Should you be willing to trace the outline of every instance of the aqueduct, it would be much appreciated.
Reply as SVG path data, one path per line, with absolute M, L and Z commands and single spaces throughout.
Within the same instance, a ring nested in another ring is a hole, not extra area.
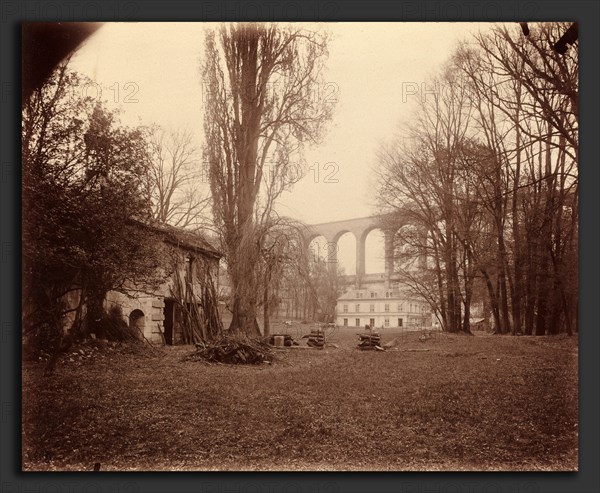
M 392 279 L 394 272 L 394 241 L 395 231 L 386 228 L 382 215 L 365 217 L 317 224 L 307 225 L 304 234 L 305 239 L 308 245 L 314 239 L 320 236 L 324 237 L 327 243 L 327 249 L 324 260 L 332 265 L 337 264 L 338 240 L 346 233 L 352 233 L 356 240 L 356 275 L 352 276 L 357 286 L 374 282 L 385 281 L 387 286 Z M 385 267 L 383 273 L 366 274 L 365 267 L 366 262 L 365 255 L 367 235 L 375 229 L 380 229 L 384 236 L 384 249 Z M 406 221 L 402 224 L 395 223 L 395 229 L 409 222 Z

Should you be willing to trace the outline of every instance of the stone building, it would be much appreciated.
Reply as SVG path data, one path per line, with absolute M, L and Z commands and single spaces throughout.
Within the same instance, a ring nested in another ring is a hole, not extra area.
M 188 277 L 193 280 L 194 291 L 197 297 L 201 289 L 199 285 L 201 277 L 197 276 L 199 267 L 207 264 L 210 274 L 210 282 L 218 283 L 220 253 L 203 235 L 169 226 L 146 226 L 151 228 L 164 243 L 167 248 L 168 255 L 165 255 L 165 265 L 161 266 L 167 275 L 164 282 L 151 292 L 132 291 L 126 294 L 115 292 L 109 292 L 106 298 L 105 307 L 108 311 L 114 304 L 120 307 L 126 322 L 132 327 L 136 327 L 145 338 L 153 342 L 164 342 L 168 344 L 177 344 L 182 342 L 182 335 L 177 323 L 177 305 L 172 292 L 177 275 L 181 279 Z
M 140 227 L 148 228 L 161 244 L 156 244 L 161 250 L 161 257 L 164 261 L 160 268 L 165 279 L 159 286 L 149 287 L 138 286 L 124 292 L 110 291 L 105 298 L 104 307 L 108 313 L 115 307 L 119 308 L 125 322 L 139 333 L 139 337 L 156 343 L 177 344 L 182 342 L 182 335 L 178 320 L 178 306 L 173 295 L 173 290 L 178 279 L 192 279 L 192 289 L 199 301 L 198 295 L 201 291 L 201 282 L 213 282 L 217 291 L 221 253 L 202 235 L 170 226 L 140 225 Z M 66 301 L 74 307 L 78 304 L 79 292 L 73 291 Z M 70 313 L 63 322 L 65 330 L 72 325 L 74 314 Z M 197 276 L 201 268 L 203 273 L 208 272 L 210 276 Z

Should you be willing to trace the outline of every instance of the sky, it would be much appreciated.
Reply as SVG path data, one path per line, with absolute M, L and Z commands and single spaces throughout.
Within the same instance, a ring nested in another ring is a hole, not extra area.
M 322 144 L 305 151 L 307 175 L 280 198 L 277 207 L 278 213 L 312 224 L 368 216 L 377 213 L 376 155 L 378 147 L 414 117 L 419 98 L 424 97 L 428 82 L 449 58 L 457 44 L 479 30 L 489 29 L 490 24 L 450 23 L 306 23 L 305 28 L 326 29 L 332 34 L 321 95 L 328 101 L 336 101 L 334 115 Z M 107 100 L 110 105 L 120 108 L 122 122 L 129 125 L 157 124 L 167 129 L 189 129 L 201 149 L 203 138 L 202 87 L 200 67 L 202 62 L 204 32 L 217 24 L 199 23 L 106 23 L 84 43 L 72 58 L 71 67 L 91 78 L 96 84 L 82 89 L 89 95 Z

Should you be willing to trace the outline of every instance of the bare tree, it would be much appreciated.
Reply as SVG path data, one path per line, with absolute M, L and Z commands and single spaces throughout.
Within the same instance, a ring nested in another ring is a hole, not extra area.
M 455 57 L 456 65 L 467 75 L 477 128 L 485 144 L 491 151 L 490 157 L 495 166 L 474 167 L 470 176 L 480 184 L 477 188 L 481 204 L 490 211 L 497 237 L 496 279 L 501 287 L 505 277 L 510 290 L 494 294 L 502 308 L 501 332 L 509 330 L 508 301 L 511 305 L 512 331 L 541 334 L 557 332 L 561 317 L 569 332 L 572 316 L 572 293 L 576 291 L 572 276 L 565 273 L 576 271 L 570 263 L 576 256 L 571 248 L 575 241 L 576 230 L 573 200 L 577 193 L 578 123 L 577 119 L 578 87 L 577 75 L 578 66 L 576 45 L 561 55 L 551 48 L 568 27 L 565 23 L 532 24 L 529 36 L 522 36 L 520 30 L 502 26 L 476 36 L 473 42 L 464 44 Z
M 257 269 L 262 249 L 261 239 L 265 237 L 265 227 L 272 222 L 272 213 L 276 199 L 300 177 L 298 173 L 292 173 L 291 159 L 301 154 L 303 144 L 318 142 L 332 113 L 332 104 L 314 97 L 315 89 L 322 86 L 321 71 L 327 52 L 327 35 L 321 32 L 311 32 L 295 26 L 241 24 L 223 26 L 218 32 L 208 33 L 206 41 L 206 59 L 203 69 L 206 100 L 205 117 L 205 160 L 208 164 L 213 203 L 213 214 L 226 258 L 232 286 L 233 312 L 230 330 L 255 335 L 259 333 L 256 312 L 259 300 L 259 278 Z
M 282 217 L 275 220 L 265 228 L 265 235 L 260 242 L 262 246 L 258 271 L 258 277 L 263 297 L 261 302 L 263 311 L 263 336 L 270 336 L 270 316 L 274 307 L 278 305 L 285 280 L 290 274 L 300 272 L 304 263 L 302 257 L 306 255 L 305 244 L 301 231 L 301 224 L 291 219 Z
M 448 331 L 458 328 L 461 306 L 464 310 L 462 330 L 469 332 L 469 309 L 477 276 L 481 275 L 487 290 L 496 331 L 539 335 L 566 330 L 570 334 L 577 325 L 577 171 L 578 139 L 577 135 L 578 69 L 576 44 L 562 56 L 551 49 L 568 27 L 563 23 L 531 24 L 530 36 L 524 37 L 519 29 L 502 26 L 476 36 L 457 50 L 435 85 L 442 89 L 429 95 L 404 142 L 395 142 L 382 148 L 380 155 L 382 178 L 382 208 L 398 221 L 408 220 L 428 230 L 427 240 L 409 230 L 402 230 L 399 239 L 409 248 L 397 253 L 400 258 L 426 251 L 431 260 L 426 269 L 404 271 L 405 282 L 414 291 L 435 302 L 443 325 Z
M 427 266 L 418 273 L 405 269 L 406 281 L 415 288 L 417 294 L 424 295 L 429 300 L 437 299 L 438 305 L 431 308 L 438 312 L 444 330 L 469 332 L 468 323 L 468 305 L 464 305 L 466 290 L 461 291 L 460 264 L 467 235 L 460 230 L 466 223 L 461 223 L 469 193 L 463 175 L 465 148 L 470 129 L 471 111 L 467 93 L 460 75 L 453 67 L 447 66 L 433 84 L 439 89 L 421 102 L 415 125 L 407 132 L 407 136 L 382 147 L 379 152 L 381 193 L 381 206 L 391 220 L 387 227 L 397 232 L 396 244 L 404 245 L 404 250 L 397 253 L 405 260 L 411 256 L 416 260 L 424 254 L 431 257 L 433 273 L 424 272 Z M 394 222 L 413 224 L 415 228 L 394 228 Z M 467 324 L 463 324 L 461 302 L 464 306 Z M 468 288 L 472 280 L 463 276 Z
M 156 126 L 149 128 L 148 139 L 150 162 L 149 182 L 151 193 L 153 219 L 160 223 L 188 229 L 197 229 L 207 223 L 206 213 L 210 200 L 209 194 L 202 194 L 201 187 L 197 186 L 202 180 L 198 148 L 194 145 L 192 133 L 186 130 L 167 132 Z

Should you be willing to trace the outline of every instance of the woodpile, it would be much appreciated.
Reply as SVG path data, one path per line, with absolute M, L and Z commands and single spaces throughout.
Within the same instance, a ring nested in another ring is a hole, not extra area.
M 323 330 L 319 328 L 315 329 L 311 329 L 311 333 L 302 337 L 308 338 L 307 344 L 312 347 L 323 348 L 325 344 L 325 334 Z
M 298 343 L 294 340 L 292 336 L 288 334 L 274 334 L 274 335 L 269 336 L 268 341 L 270 345 L 276 346 L 276 337 L 282 337 L 283 339 L 283 346 L 290 347 L 294 345 L 298 345 Z
M 238 336 L 233 336 L 225 335 L 209 342 L 196 343 L 196 351 L 185 359 L 197 361 L 200 360 L 212 362 L 231 364 L 251 364 L 270 363 L 274 359 L 271 347 L 267 342 L 258 339 L 254 339 Z
M 369 333 L 358 333 L 359 339 L 358 347 L 362 350 L 378 350 L 382 351 L 384 350 L 381 346 L 381 338 L 380 334 L 375 332 Z

